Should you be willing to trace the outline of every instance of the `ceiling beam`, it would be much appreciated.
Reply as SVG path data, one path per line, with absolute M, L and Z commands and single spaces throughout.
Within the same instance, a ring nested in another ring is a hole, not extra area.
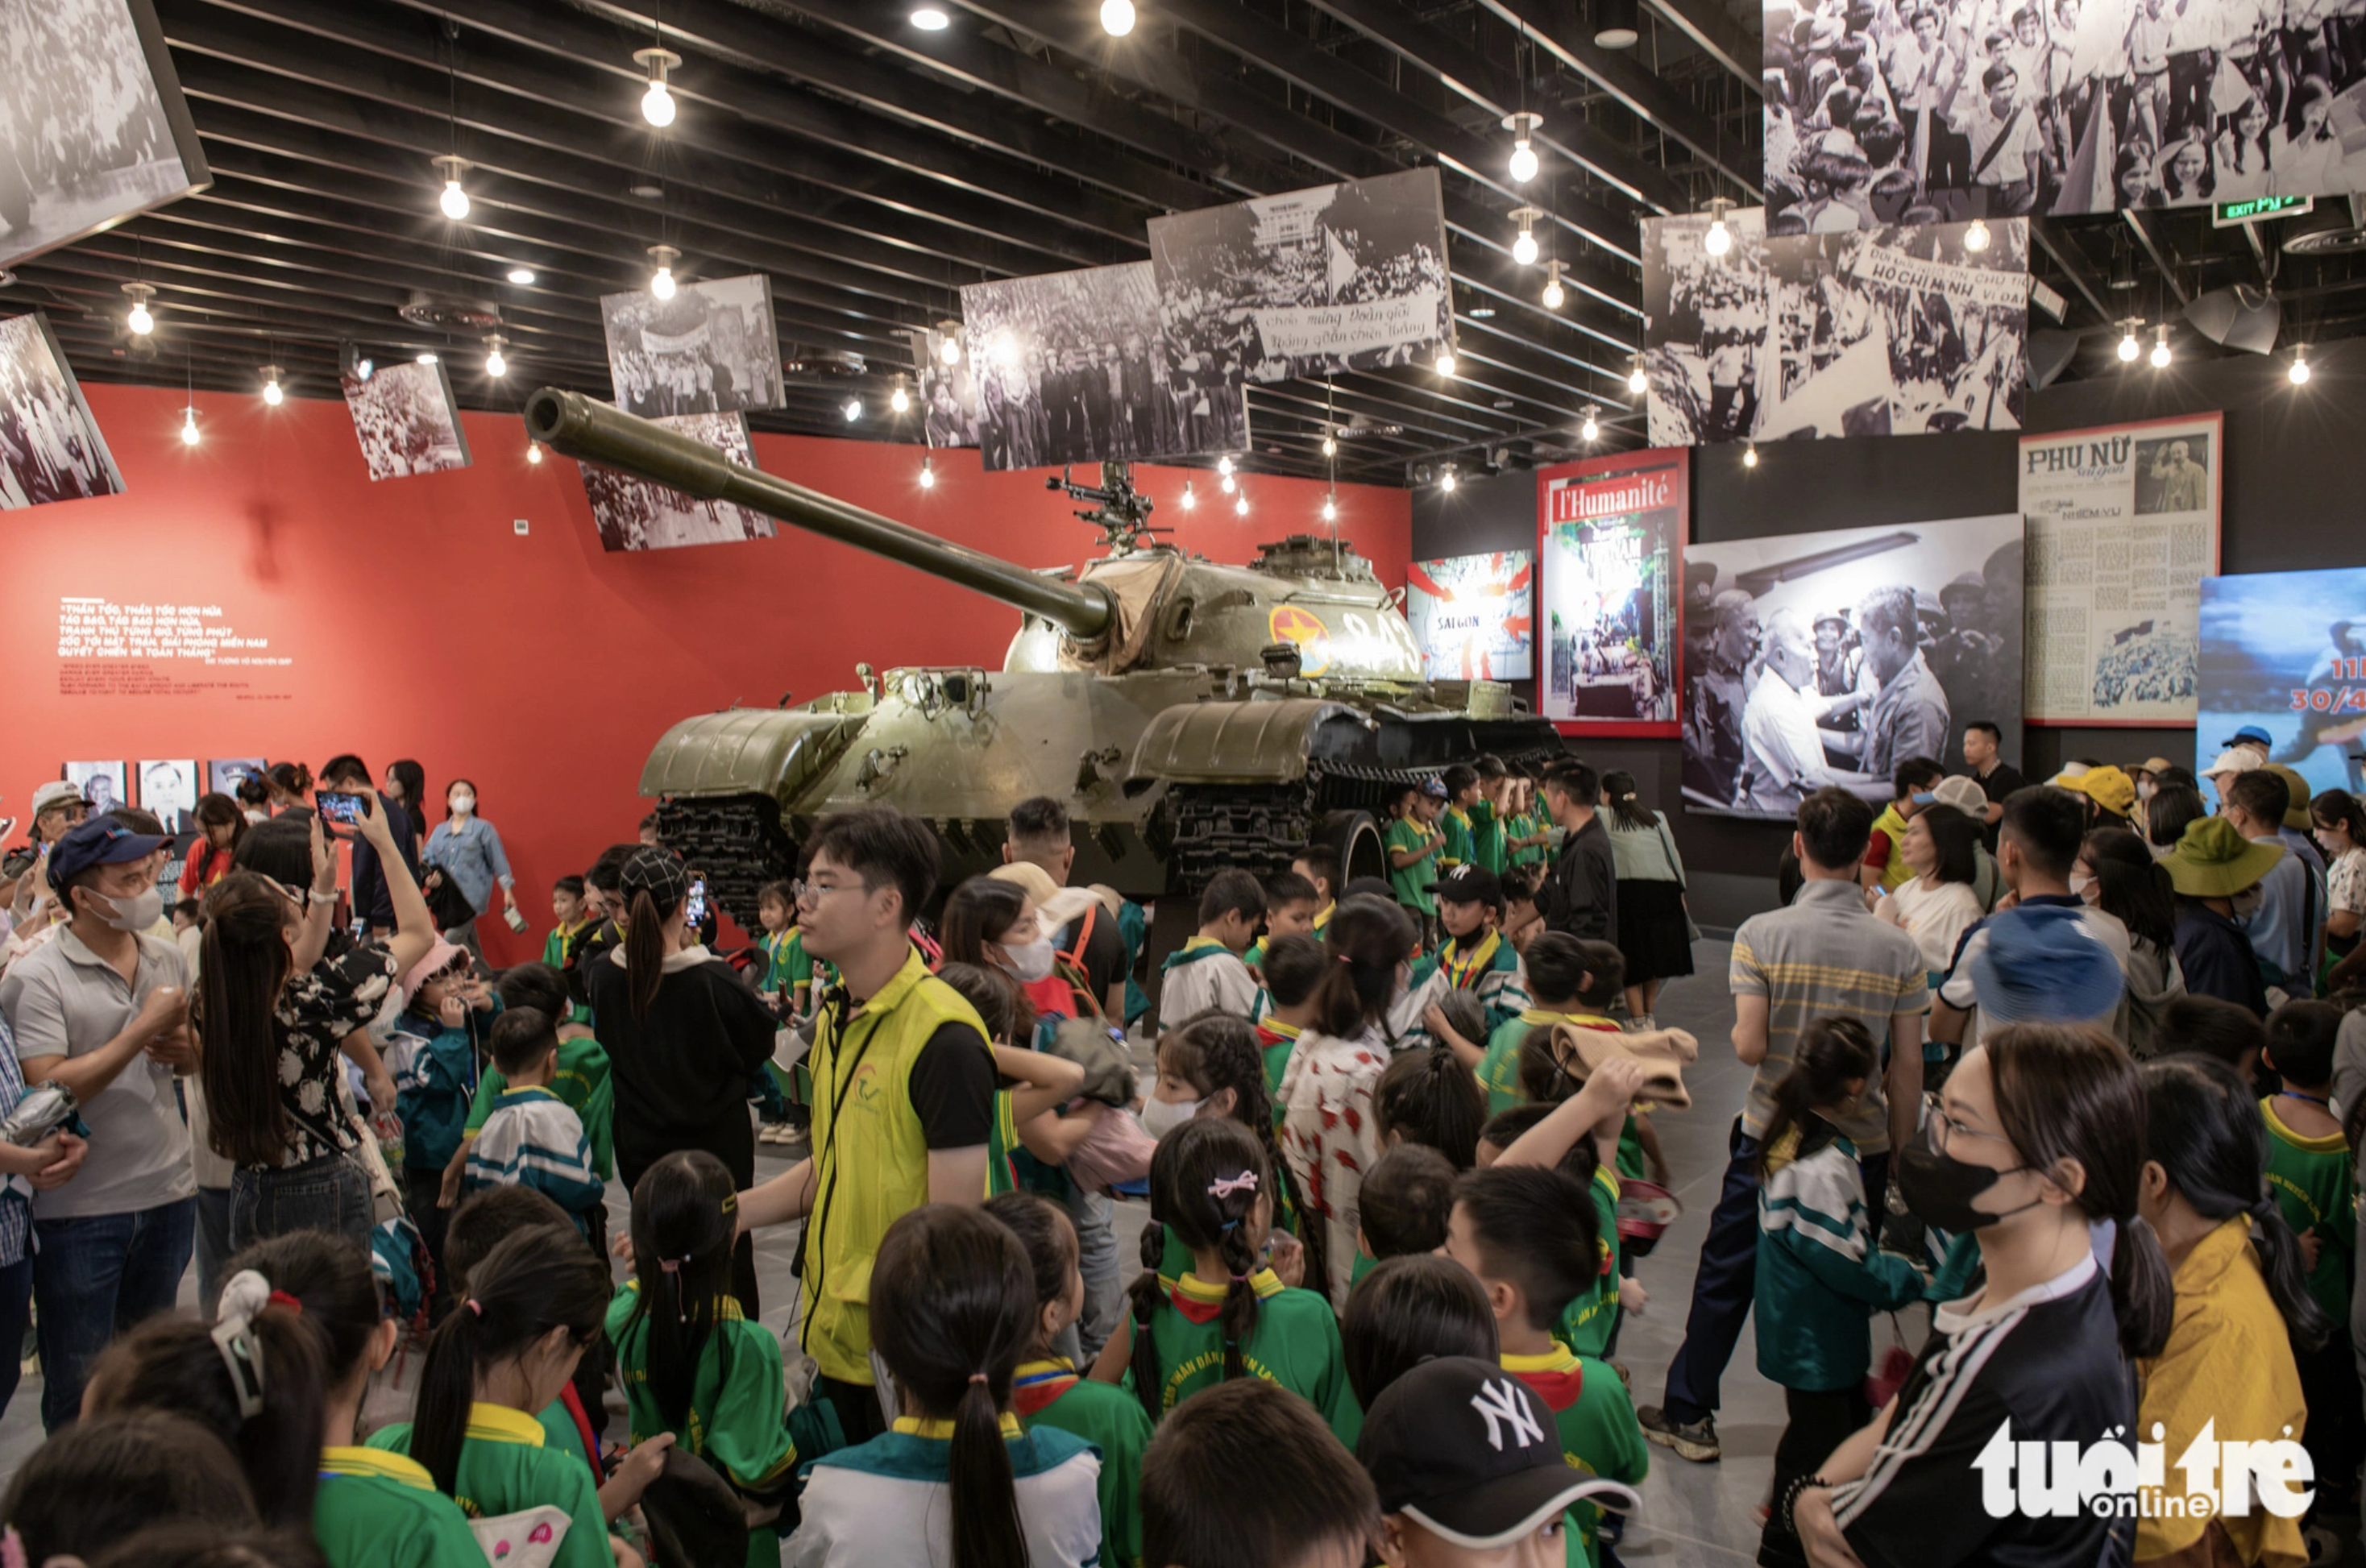
M 1652 9 L 1667 19 L 1717 64 L 1744 85 L 1752 96 L 1763 93 L 1762 64 L 1763 57 L 1763 39 L 1734 20 L 1718 0 L 1649 0 Z
M 2105 301 L 2108 290 L 2101 277 L 2098 276 L 2071 232 L 2059 229 L 2054 221 L 2042 218 L 2034 218 L 2029 221 L 2033 239 L 2063 271 L 2104 321 L 2114 320 L 2114 313 Z
M 2143 212 L 2131 209 L 2122 210 L 2123 218 L 2178 299 L 2181 305 L 2190 303 L 2192 296 L 2182 272 L 2180 259 L 2156 237 L 2153 226 Z

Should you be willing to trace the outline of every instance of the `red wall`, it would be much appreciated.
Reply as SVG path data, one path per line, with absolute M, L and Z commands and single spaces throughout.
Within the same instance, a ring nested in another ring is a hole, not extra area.
M 999 663 L 1018 613 L 921 574 L 784 526 L 773 540 L 638 554 L 603 551 L 574 464 L 556 457 L 530 466 L 519 421 L 494 413 L 464 415 L 473 468 L 372 484 L 342 403 L 208 395 L 197 400 L 201 445 L 179 441 L 183 393 L 96 385 L 86 393 L 128 487 L 125 494 L 0 515 L 0 666 L 9 680 L 0 813 L 25 816 L 32 790 L 68 761 L 262 756 L 310 763 L 353 750 L 379 770 L 400 756 L 418 757 L 437 796 L 456 773 L 478 784 L 482 815 L 502 832 L 534 930 L 521 938 L 492 919 L 479 929 L 496 964 L 536 954 L 548 926 L 547 885 L 634 833 L 639 769 L 653 741 L 677 718 L 739 701 L 757 706 L 854 686 L 854 664 Z M 918 488 L 919 447 L 871 442 L 759 434 L 760 466 L 862 506 L 1035 567 L 1085 559 L 1093 537 L 1034 472 L 985 475 L 973 450 L 938 453 L 934 490 Z M 118 665 L 59 656 L 60 599 L 202 606 L 287 665 L 242 668 L 180 659 Z M 1185 548 L 1242 561 L 1259 542 L 1321 528 L 1319 482 L 1249 476 L 1250 515 L 1236 517 L 1209 472 L 1148 467 L 1136 475 Z M 1343 485 L 1339 529 L 1398 584 L 1411 552 L 1407 492 Z M 1202 498 L 1191 513 L 1176 503 L 1188 476 Z

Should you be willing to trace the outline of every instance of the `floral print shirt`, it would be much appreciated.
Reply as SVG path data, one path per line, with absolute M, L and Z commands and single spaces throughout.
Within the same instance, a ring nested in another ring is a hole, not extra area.
M 358 1140 L 338 1100 L 337 1086 L 342 1068 L 340 1047 L 345 1038 L 377 1017 L 397 981 L 396 959 L 382 943 L 355 942 L 347 932 L 336 931 L 319 963 L 309 972 L 291 980 L 281 995 L 275 1019 L 279 1043 L 278 1083 L 288 1122 L 289 1142 L 279 1169 L 356 1148 Z
M 2366 914 L 2366 848 L 2354 847 L 2333 861 L 2327 869 L 2327 879 L 2329 908 Z
M 1335 1307 L 1344 1307 L 1358 1251 L 1360 1183 L 1380 1151 L 1372 1093 L 1391 1053 L 1379 1028 L 1369 1027 L 1348 1040 L 1308 1031 L 1302 1033 L 1286 1068 L 1280 1090 L 1285 1110 L 1280 1141 L 1309 1218 L 1319 1217 L 1323 1224 L 1328 1292 Z

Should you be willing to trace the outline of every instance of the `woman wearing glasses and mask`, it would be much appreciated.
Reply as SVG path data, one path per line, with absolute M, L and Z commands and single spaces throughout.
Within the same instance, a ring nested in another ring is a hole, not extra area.
M 1789 1517 L 1819 1568 L 1944 1567 L 1971 1562 L 2082 1562 L 2127 1560 L 2135 1532 L 2132 1463 L 2089 1500 L 2074 1488 L 2063 1512 L 1989 1509 L 1999 1457 L 1983 1455 L 2008 1423 L 2016 1458 L 2030 1444 L 2075 1444 L 2081 1454 L 2117 1431 L 2134 1452 L 2136 1409 L 2135 1359 L 2158 1355 L 2171 1327 L 2171 1279 L 2159 1242 L 2138 1213 L 2147 1117 L 2136 1066 L 2108 1034 L 2090 1028 L 2024 1023 L 1999 1030 L 1965 1055 L 1925 1115 L 1921 1138 L 1898 1156 L 1898 1180 L 1909 1208 L 1935 1230 L 1976 1235 L 1986 1271 L 1984 1286 L 1964 1299 L 1934 1304 L 1932 1330 L 1900 1391 L 1874 1419 L 1774 1503 Z M 2046 1495 L 2014 1472 L 2015 1495 Z

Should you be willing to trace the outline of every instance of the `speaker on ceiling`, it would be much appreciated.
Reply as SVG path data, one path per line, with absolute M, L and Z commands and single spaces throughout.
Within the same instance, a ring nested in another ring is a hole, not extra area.
M 2033 389 L 2042 389 L 2053 383 L 2068 366 L 2081 342 L 2081 333 L 2059 329 L 2037 329 L 2029 333 L 2026 349 L 2026 373 L 2028 385 Z
M 1638 0 L 1595 0 L 1594 40 L 1598 47 L 1610 50 L 1622 50 L 1634 47 L 1639 39 Z
M 2210 342 L 2238 351 L 2264 355 L 2273 352 L 2281 325 L 2281 306 L 2274 297 L 2236 284 L 2204 292 L 2190 302 L 2182 311 L 2189 324 Z

